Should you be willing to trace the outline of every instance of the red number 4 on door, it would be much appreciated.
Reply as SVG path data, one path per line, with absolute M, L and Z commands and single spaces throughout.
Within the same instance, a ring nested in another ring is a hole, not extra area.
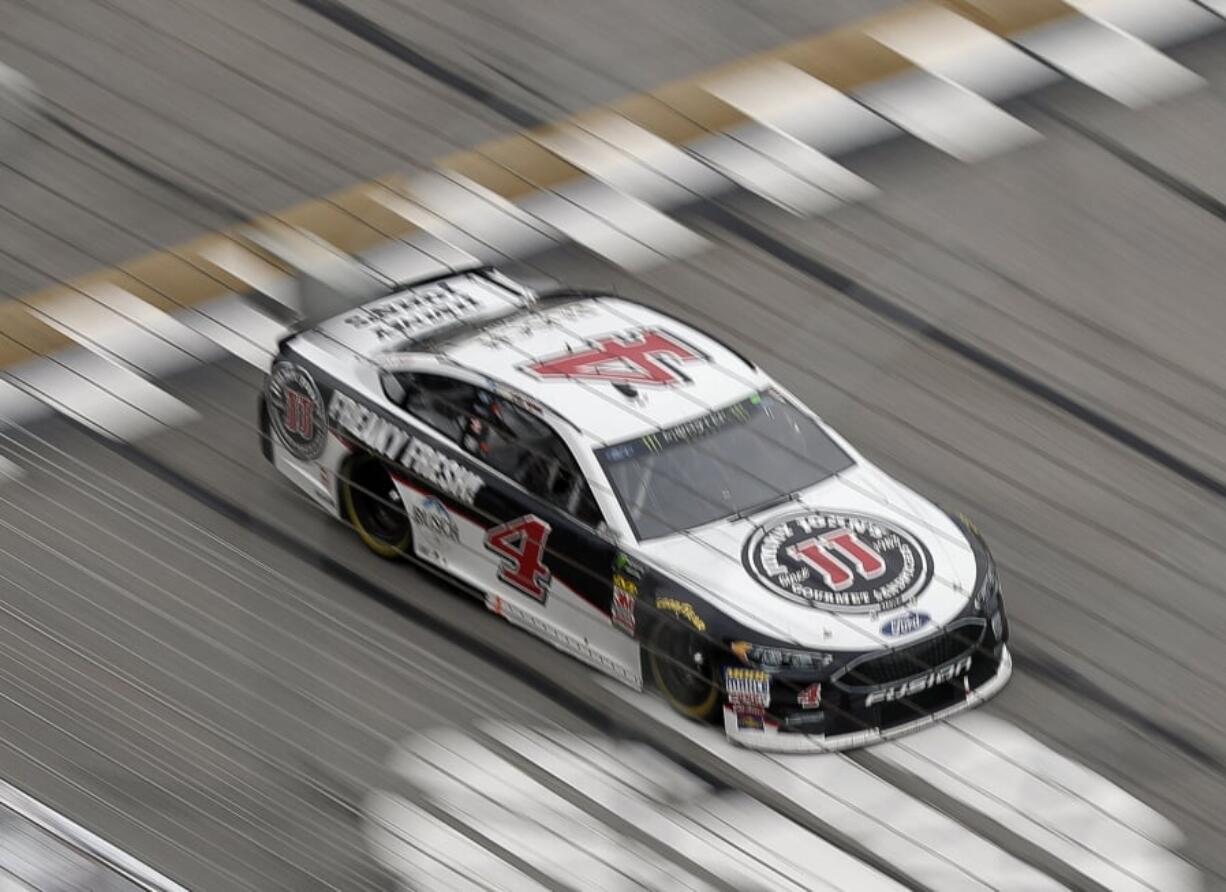
M 503 557 L 497 574 L 500 579 L 541 602 L 545 601 L 552 576 L 551 572 L 542 561 L 546 542 L 551 530 L 550 525 L 534 515 L 525 515 L 492 528 L 485 535 L 485 547 Z

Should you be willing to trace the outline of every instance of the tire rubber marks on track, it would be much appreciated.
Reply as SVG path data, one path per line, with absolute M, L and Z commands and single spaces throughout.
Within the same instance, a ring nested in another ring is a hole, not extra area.
M 386 790 L 373 794 L 368 805 L 368 839 L 385 866 L 407 879 L 429 876 L 431 889 L 556 889 L 613 890 L 647 888 L 690 890 L 798 892 L 805 890 L 901 889 L 897 883 L 741 793 L 718 793 L 645 746 L 490 723 L 471 736 L 451 729 L 413 737 L 397 755 L 392 766 L 413 792 L 408 798 Z

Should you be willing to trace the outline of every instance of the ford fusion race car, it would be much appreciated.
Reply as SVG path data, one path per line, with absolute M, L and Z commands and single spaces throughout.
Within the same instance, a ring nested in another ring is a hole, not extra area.
M 1001 594 L 990 552 L 971 523 L 942 511 L 871 464 L 786 390 L 734 350 L 659 311 L 613 296 L 565 291 L 537 293 L 492 270 L 475 270 L 414 285 L 283 339 L 267 378 L 259 410 L 266 458 L 324 509 L 344 520 L 375 554 L 423 561 L 478 592 L 492 612 L 637 689 L 649 681 L 677 711 L 698 720 L 722 721 L 729 739 L 748 747 L 793 751 L 838 749 L 883 740 L 981 702 L 1002 688 L 1012 671 Z

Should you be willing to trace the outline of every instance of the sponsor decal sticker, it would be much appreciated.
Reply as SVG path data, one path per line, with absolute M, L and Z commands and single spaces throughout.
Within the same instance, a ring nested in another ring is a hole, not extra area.
M 666 597 L 661 597 L 656 599 L 655 606 L 660 610 L 672 614 L 686 621 L 696 630 L 700 632 L 705 632 L 707 628 L 705 621 L 699 616 L 691 604 L 674 598 Z
M 619 574 L 613 574 L 613 599 L 611 607 L 611 620 L 614 626 L 633 637 L 636 630 L 635 604 L 639 592 L 638 583 L 629 577 Z
M 637 331 L 600 337 L 589 341 L 592 347 L 574 350 L 519 366 L 525 373 L 541 379 L 585 380 L 639 386 L 670 387 L 688 383 L 691 379 L 680 369 L 683 364 L 706 361 L 706 356 L 668 332 L 656 329 L 643 329 Z
M 635 580 L 641 580 L 644 574 L 644 566 L 625 553 L 619 552 L 615 558 L 613 564 L 613 570 L 617 573 L 631 578 Z
M 814 683 L 800 691 L 797 696 L 797 700 L 800 707 L 804 709 L 815 709 L 820 708 L 821 702 L 821 687 L 820 683 Z
M 411 516 L 415 543 L 424 551 L 432 552 L 435 557 L 441 557 L 443 551 L 453 544 L 459 542 L 459 528 L 455 519 L 439 499 L 429 496 L 421 503 L 413 506 Z
M 755 530 L 745 543 L 742 559 L 747 571 L 769 590 L 782 597 L 815 607 L 842 613 L 875 613 L 893 609 L 911 601 L 928 585 L 932 575 L 932 559 L 926 547 L 916 537 L 895 524 L 866 515 L 829 511 L 813 511 L 776 518 Z
M 882 634 L 888 637 L 898 637 L 914 633 L 928 625 L 931 621 L 930 615 L 922 612 L 908 611 L 892 618 L 883 624 L 880 630 Z
M 764 713 L 760 710 L 736 710 L 737 726 L 738 730 L 756 730 L 760 731 L 765 730 L 765 718 Z
M 344 323 L 354 329 L 371 332 L 379 341 L 398 337 L 409 338 L 421 332 L 463 319 L 480 311 L 483 305 L 471 296 L 443 287 L 439 287 L 391 297 L 360 309 L 343 318 Z
M 483 484 L 481 477 L 434 447 L 338 390 L 333 392 L 328 407 L 328 416 L 334 424 L 364 445 L 394 464 L 402 466 L 441 492 L 463 503 L 471 504 Z
M 327 426 L 322 398 L 318 388 L 307 370 L 293 363 L 281 361 L 275 364 L 269 376 L 266 389 L 266 397 L 271 426 L 288 452 L 300 461 L 316 460 L 323 454 L 327 440 Z
M 894 702 L 923 692 L 935 686 L 968 674 L 972 664 L 972 656 L 966 656 L 923 675 L 901 684 L 873 691 L 866 697 L 866 706 L 870 707 L 877 704 Z
M 765 709 L 770 706 L 770 677 L 765 671 L 739 667 L 726 667 L 725 672 L 725 686 L 728 702 L 736 708 Z

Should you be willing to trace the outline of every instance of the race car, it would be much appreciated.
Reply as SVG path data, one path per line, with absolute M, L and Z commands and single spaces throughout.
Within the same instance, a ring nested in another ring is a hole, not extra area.
M 830 751 L 884 740 L 980 703 L 1001 689 L 1012 672 L 1001 592 L 992 556 L 971 522 L 946 513 L 870 463 L 815 414 L 746 357 L 670 315 L 620 297 L 571 289 L 533 290 L 492 269 L 476 269 L 418 283 L 283 338 L 266 380 L 259 413 L 265 457 L 322 508 L 347 523 L 373 553 L 427 564 L 477 593 L 492 612 L 638 690 L 650 683 L 680 714 L 722 724 L 730 741 L 747 747 L 783 751 Z

